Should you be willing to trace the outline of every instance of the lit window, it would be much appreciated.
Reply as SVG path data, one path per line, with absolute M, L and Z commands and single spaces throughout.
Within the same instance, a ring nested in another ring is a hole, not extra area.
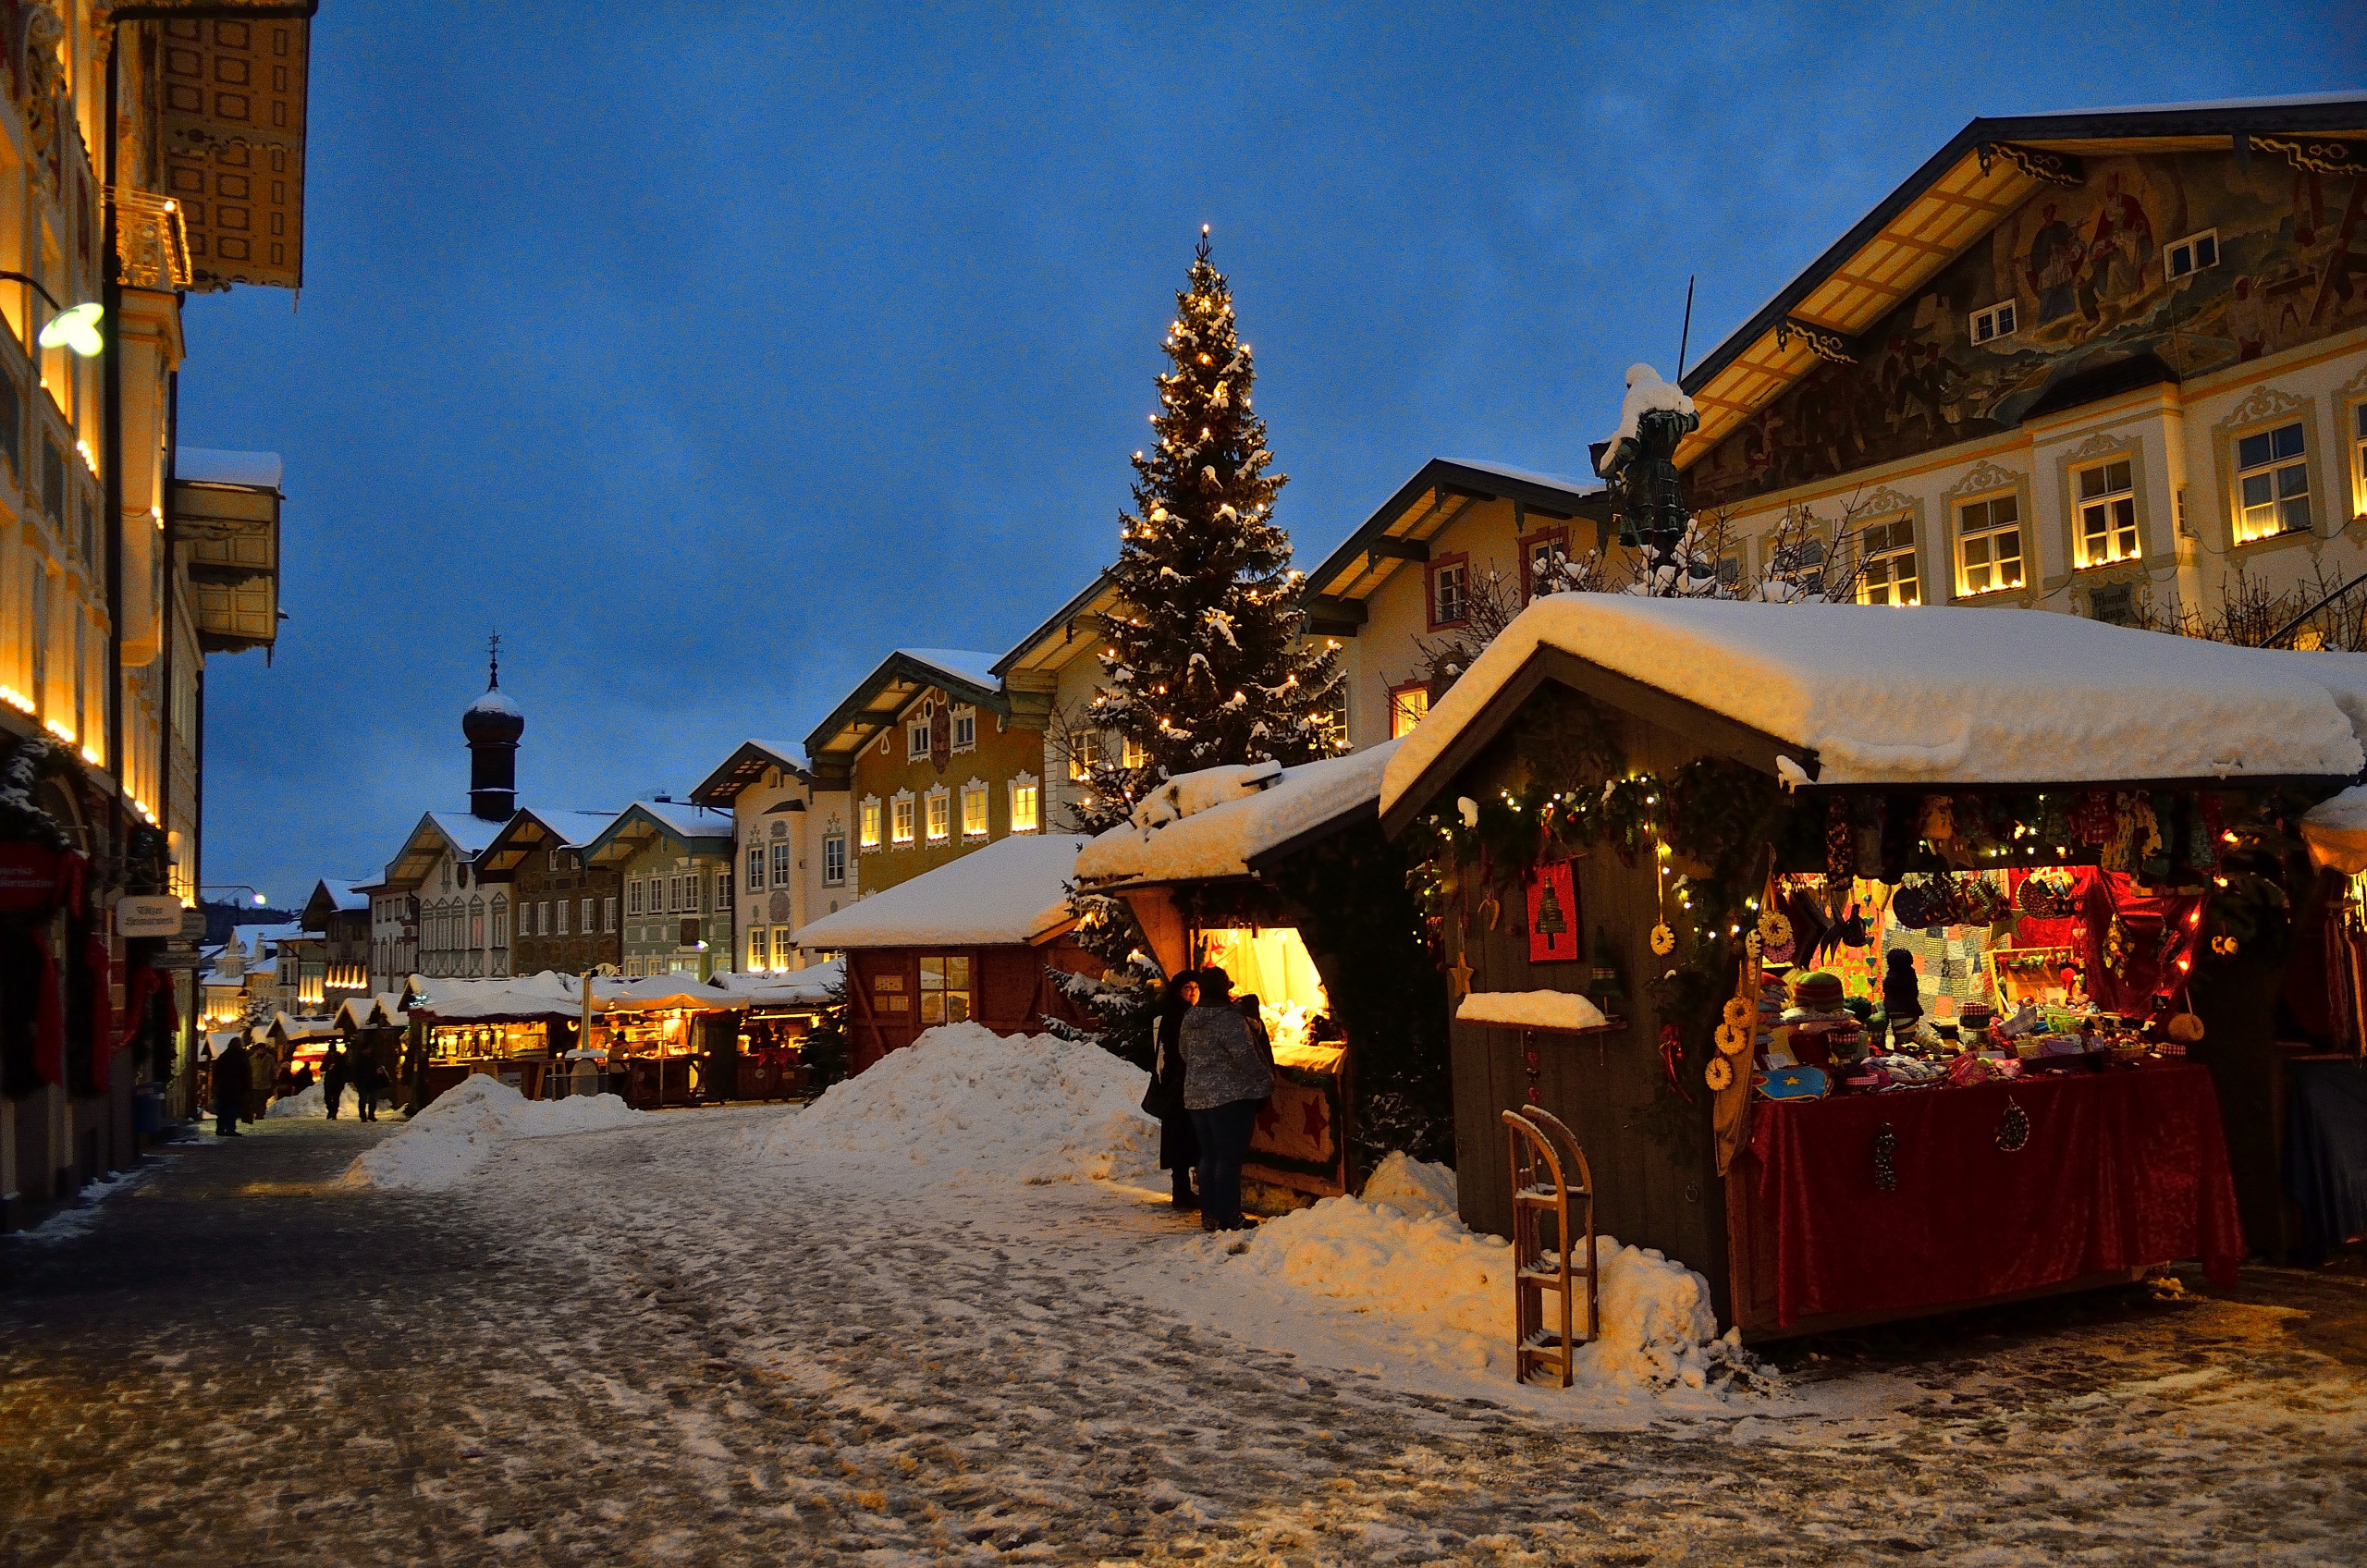
M 1468 567 L 1466 558 L 1459 556 L 1433 563 L 1429 570 L 1430 626 L 1434 629 L 1464 623 L 1467 616 Z
M 747 965 L 752 972 L 761 972 L 768 966 L 767 931 L 761 927 L 752 928 L 749 937 Z
M 1427 685 L 1417 682 L 1392 689 L 1390 693 L 1392 739 L 1411 733 L 1427 714 L 1429 694 Z
M 926 798 L 926 833 L 928 840 L 933 843 L 946 842 L 950 837 L 950 798 L 948 792 L 940 789 L 930 793 Z
M 983 838 L 988 834 L 988 791 L 985 783 L 975 783 L 964 786 L 962 791 L 962 832 L 965 839 Z
M 924 701 L 907 721 L 907 751 L 908 760 L 925 757 L 929 754 L 931 747 L 931 735 L 934 703 Z
M 1962 590 L 1968 596 L 2024 586 L 2023 560 L 2017 496 L 2003 496 L 1966 504 L 1958 511 L 1958 541 Z
M 776 842 L 771 847 L 771 880 L 774 887 L 786 887 L 791 882 L 792 864 L 792 846 L 785 842 Z M 763 887 L 763 880 L 752 866 L 750 885 L 751 890 Z
M 2126 459 L 2079 472 L 2079 503 L 2078 507 L 2079 567 L 2094 567 L 2135 557 L 2138 553 L 2138 532 L 2131 465 Z
M 975 749 L 976 738 L 976 715 L 974 707 L 961 706 L 953 710 L 951 725 L 951 750 L 955 752 L 967 752 Z
M 638 978 L 642 976 L 642 961 L 636 957 L 626 959 L 623 966 L 626 978 Z
M 1020 780 L 1009 784 L 1009 812 L 1012 833 L 1033 833 L 1040 830 L 1040 812 L 1038 785 L 1031 780 Z
M 2304 431 L 2299 423 L 2241 438 L 2237 452 L 2240 509 L 2236 532 L 2238 544 L 2309 529 L 2311 525 Z
M 2361 489 L 2367 489 L 2367 401 L 2354 406 L 2354 454 Z
M 1069 773 L 1072 780 L 1084 780 L 1089 778 L 1092 768 L 1099 763 L 1101 752 L 1101 735 L 1098 730 L 1087 729 L 1073 732 L 1069 739 Z
M 762 846 L 750 846 L 746 851 L 747 883 L 751 889 L 761 888 L 764 885 L 764 851 Z
M 861 846 L 866 850 L 877 850 L 881 843 L 881 802 L 876 797 L 866 797 L 861 804 L 859 830 Z
M 827 886 L 841 886 L 845 880 L 847 844 L 843 832 L 834 832 L 825 836 L 823 847 L 825 864 L 824 881 Z
M 1121 766 L 1127 769 L 1138 769 L 1147 766 L 1149 759 L 1147 749 L 1135 739 L 1130 736 L 1122 738 L 1121 755 Z
M 2218 259 L 2215 228 L 2194 234 L 2169 245 L 2165 251 L 2165 271 L 2167 279 L 2173 280 L 2216 266 Z
M 910 845 L 914 841 L 914 819 L 915 804 L 914 797 L 907 793 L 896 797 L 892 802 L 892 827 L 893 842 L 899 847 Z
M 1862 534 L 1865 570 L 1859 581 L 1858 600 L 1861 604 L 1912 606 L 1919 604 L 1919 583 L 1917 571 L 1912 520 L 1905 518 L 1868 527 Z
M 1315 723 L 1325 748 L 1332 752 L 1344 752 L 1350 749 L 1348 720 L 1348 680 L 1336 679 L 1323 707 L 1315 715 Z
M 970 959 L 965 956 L 925 956 L 920 959 L 920 1022 L 924 1026 L 963 1022 L 971 1016 Z
M 1970 318 L 1970 341 L 1976 346 L 2013 335 L 2017 327 L 2017 304 L 2009 300 L 1972 312 Z

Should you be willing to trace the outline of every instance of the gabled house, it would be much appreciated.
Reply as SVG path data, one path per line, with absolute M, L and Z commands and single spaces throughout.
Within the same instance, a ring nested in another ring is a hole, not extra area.
M 817 791 L 800 751 L 783 741 L 746 741 L 690 793 L 693 804 L 730 813 L 733 823 L 738 900 L 735 917 L 739 968 L 748 974 L 790 974 L 817 960 L 803 955 L 793 938 L 799 926 L 852 900 L 852 825 L 847 793 Z
M 345 879 L 318 879 L 299 917 L 306 937 L 292 944 L 298 954 L 301 980 L 297 999 L 304 1011 L 333 1011 L 347 998 L 370 994 L 371 898 L 363 884 Z
M 582 848 L 584 864 L 618 876 L 622 888 L 620 961 L 627 978 L 678 973 L 702 980 L 733 968 L 733 884 L 734 823 L 730 816 L 685 802 L 662 798 L 632 802 Z
M 2154 625 L 2215 616 L 2237 580 L 2297 597 L 2367 572 L 2367 93 L 2352 93 L 1974 119 L 1682 378 L 1701 423 L 1676 455 L 1698 510 L 1722 520 L 1759 571 L 1779 527 L 1810 550 L 1843 552 L 1865 603 L 2028 606 Z
M 510 900 L 507 887 L 486 884 L 477 874 L 477 856 L 489 845 L 504 823 L 465 814 L 431 812 L 423 814 L 382 876 L 373 925 L 374 956 L 387 942 L 396 953 L 398 967 L 373 976 L 371 990 L 400 990 L 403 976 L 412 972 L 432 977 L 486 977 L 510 974 Z
M 1000 683 L 1015 718 L 1024 724 L 1041 723 L 1041 751 L 1037 814 L 1048 829 L 1061 832 L 1075 825 L 1068 810 L 1085 799 L 1085 778 L 1094 759 L 1122 742 L 1092 723 L 1092 700 L 1101 682 L 1102 626 L 1121 606 L 1115 583 L 1106 570 L 1020 641 L 989 668 Z
M 510 916 L 510 973 L 522 975 L 550 971 L 578 974 L 621 963 L 621 879 L 614 869 L 587 864 L 584 848 L 616 819 L 615 812 L 518 809 L 476 857 L 476 876 L 506 890 Z

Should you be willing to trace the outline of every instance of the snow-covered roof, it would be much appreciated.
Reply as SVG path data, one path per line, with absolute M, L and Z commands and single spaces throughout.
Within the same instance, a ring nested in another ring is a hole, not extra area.
M 733 820 L 730 815 L 680 802 L 636 801 L 633 806 L 682 839 L 730 838 L 734 832 Z
M 488 714 L 522 718 L 522 710 L 509 694 L 497 687 L 489 689 L 470 704 L 464 712 Z
M 1387 815 L 1539 649 L 1553 649 L 1670 694 L 1797 749 L 1790 758 L 1819 784 L 1972 784 L 2352 777 L 2361 769 L 2362 745 L 2334 687 L 2349 687 L 2348 668 L 2032 610 L 1708 602 L 1571 593 L 1536 600 L 1516 618 L 1409 735 L 1388 765 L 1380 803 Z
M 828 1000 L 830 990 L 845 981 L 845 960 L 837 959 L 794 971 L 767 974 L 717 974 L 709 983 L 712 987 L 751 1006 L 789 1006 L 817 1005 Z
M 1513 992 L 1475 992 L 1465 995 L 1454 1014 L 1459 1021 L 1495 1026 L 1568 1031 L 1577 1031 L 1605 1027 L 1609 1020 L 1588 998 L 1574 993 L 1548 989 Z
M 1600 490 L 1602 485 L 1598 478 L 1578 479 L 1564 475 L 1468 458 L 1453 458 L 1445 460 L 1465 468 L 1540 486 L 1560 487 L 1577 492 Z
M 277 453 L 221 450 L 183 446 L 175 448 L 174 473 L 176 480 L 261 489 L 279 489 L 283 479 L 284 464 Z
M 335 1018 L 316 1016 L 298 1018 L 282 1011 L 276 1013 L 269 1028 L 269 1032 L 286 1041 L 298 1041 L 335 1037 L 337 1033 Z
M 369 996 L 349 998 L 341 1003 L 333 1016 L 333 1022 L 341 1026 L 348 1024 L 357 1028 L 363 1028 L 402 1024 L 408 1017 L 400 1006 L 400 995 L 393 993 L 379 993 Z
M 1000 685 L 993 670 L 994 657 L 987 654 L 966 650 L 926 648 L 901 648 L 896 651 L 913 659 L 933 667 L 968 683 L 992 691 Z
M 445 978 L 413 983 L 425 992 L 415 1010 L 436 1023 L 491 1022 L 579 1016 L 583 1009 L 579 983 L 575 977 L 546 971 L 531 976 L 475 980 Z
M 1254 858 L 1352 813 L 1373 817 L 1384 770 L 1401 742 L 1393 740 L 1348 755 L 1287 767 L 1272 764 L 1208 769 L 1171 779 L 1139 803 L 1130 821 L 1098 834 L 1075 861 L 1078 879 L 1098 886 L 1196 880 L 1248 875 Z
M 466 854 L 472 857 L 489 844 L 509 820 L 492 821 L 466 813 L 431 812 L 424 815 L 452 844 Z
M 252 957 L 261 959 L 266 947 L 275 949 L 279 942 L 302 938 L 307 933 L 300 922 L 264 925 L 240 925 L 232 926 L 232 937 Z M 251 961 L 248 967 L 252 972 L 254 965 Z
M 2301 818 L 2300 828 L 2313 863 L 2354 876 L 2367 870 L 2367 786 L 2352 786 L 2312 808 Z
M 324 877 L 319 879 L 318 888 L 327 893 L 335 909 L 340 912 L 361 912 L 369 909 L 370 900 L 367 894 L 358 890 L 366 885 L 358 879 L 342 879 Z
M 987 845 L 925 874 L 866 897 L 797 931 L 794 937 L 799 947 L 831 950 L 864 948 L 1037 943 L 1056 936 L 1071 924 L 1066 886 L 1073 877 L 1078 851 L 1091 840 L 1081 835 L 1013 835 Z

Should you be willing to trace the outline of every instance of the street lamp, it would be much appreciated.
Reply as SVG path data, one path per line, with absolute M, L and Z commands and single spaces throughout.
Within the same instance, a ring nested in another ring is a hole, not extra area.
M 96 326 L 104 314 L 104 305 L 92 301 L 64 308 L 38 279 L 23 272 L 0 270 L 0 280 L 21 282 L 38 292 L 55 313 L 37 337 L 41 349 L 65 348 L 85 358 L 99 356 L 105 344 Z
M 241 884 L 205 884 L 199 887 L 198 891 L 214 890 L 241 889 L 252 895 L 253 903 L 259 907 L 264 905 L 267 901 L 264 894 L 251 885 Z

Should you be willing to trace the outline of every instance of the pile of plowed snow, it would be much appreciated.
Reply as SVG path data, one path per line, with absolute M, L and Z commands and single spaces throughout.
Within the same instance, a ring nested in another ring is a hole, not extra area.
M 266 1119 L 326 1119 L 325 1087 L 322 1082 L 316 1082 L 293 1095 L 274 1099 L 264 1112 Z M 340 1103 L 340 1115 L 359 1117 L 361 1096 L 350 1085 L 344 1087 Z M 386 1098 L 382 1094 L 381 1106 L 386 1105 Z
M 905 1167 L 927 1180 L 1047 1182 L 1079 1180 L 1144 1181 L 1156 1170 L 1159 1128 L 1140 1109 L 1148 1075 L 1097 1046 L 1046 1036 L 1001 1036 L 974 1022 L 934 1027 L 859 1075 L 831 1087 L 810 1106 L 784 1119 L 767 1139 L 767 1153 L 793 1158 L 855 1157 L 889 1168 Z
M 395 1133 L 356 1158 L 348 1178 L 381 1187 L 432 1191 L 452 1187 L 480 1170 L 508 1140 L 604 1130 L 634 1124 L 647 1118 L 613 1095 L 574 1096 L 552 1101 L 529 1101 L 516 1089 L 484 1074 L 474 1074 L 445 1093 Z
M 1206 1262 L 1224 1271 L 1245 1270 L 1363 1315 L 1386 1316 L 1411 1353 L 1436 1364 L 1511 1374 L 1512 1250 L 1503 1239 L 1469 1231 L 1456 1217 L 1453 1172 L 1393 1153 L 1375 1173 L 1362 1198 L 1330 1198 L 1259 1224 L 1239 1254 L 1229 1252 L 1230 1236 L 1196 1242 Z M 1579 1382 L 1716 1390 L 1761 1376 L 1733 1332 L 1718 1335 L 1709 1285 L 1702 1276 L 1654 1250 L 1623 1245 L 1611 1235 L 1597 1236 L 1600 1335 L 1578 1354 Z

